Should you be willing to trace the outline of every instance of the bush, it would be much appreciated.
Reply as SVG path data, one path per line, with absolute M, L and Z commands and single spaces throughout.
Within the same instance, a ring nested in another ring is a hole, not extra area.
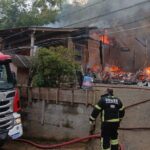
M 78 67 L 78 65 L 74 60 L 74 51 L 61 46 L 59 47 L 50 47 L 48 50 L 47 48 L 43 48 L 39 49 L 34 58 L 33 57 L 32 69 L 34 73 L 33 74 L 33 85 L 41 87 L 61 87 L 59 86 L 63 83 L 67 83 L 74 82 L 75 80 L 75 71 Z

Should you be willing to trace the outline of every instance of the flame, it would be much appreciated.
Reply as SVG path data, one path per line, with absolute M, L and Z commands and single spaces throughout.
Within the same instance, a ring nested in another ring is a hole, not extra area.
M 150 81 L 150 67 L 146 67 L 148 68 L 145 68 L 139 72 L 138 79 L 141 81 Z
M 145 68 L 144 70 L 146 74 L 146 75 L 150 75 L 150 67 Z
M 106 35 L 100 35 L 100 37 L 99 37 L 101 41 L 105 44 L 110 44 L 110 41 L 108 36 Z
M 111 72 L 120 72 L 122 70 L 120 68 L 116 66 L 112 66 L 110 69 Z
M 113 65 L 113 66 L 108 67 L 110 66 L 105 67 L 105 71 L 110 72 L 123 72 L 120 70 L 122 69 L 117 66 Z
M 100 68 L 100 66 L 96 64 L 94 65 L 93 65 L 91 69 L 92 69 L 93 72 L 98 72 Z

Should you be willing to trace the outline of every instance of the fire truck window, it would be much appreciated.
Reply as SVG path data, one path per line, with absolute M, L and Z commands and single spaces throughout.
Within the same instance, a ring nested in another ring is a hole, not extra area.
M 7 82 L 7 76 L 6 69 L 4 65 L 0 65 L 0 82 Z

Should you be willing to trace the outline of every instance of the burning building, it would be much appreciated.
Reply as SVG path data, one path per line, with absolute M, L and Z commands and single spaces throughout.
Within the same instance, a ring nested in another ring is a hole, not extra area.
M 116 66 L 120 68 L 125 72 L 131 72 L 129 76 L 133 73 L 138 74 L 142 71 L 144 75 L 144 68 L 150 67 L 150 51 L 149 47 L 150 35 L 149 29 L 150 25 L 150 20 L 149 16 L 150 10 L 150 1 L 140 0 L 133 0 L 135 1 L 126 0 L 122 1 L 118 0 L 107 1 L 99 0 L 95 0 L 91 1 L 88 1 L 88 3 L 81 7 L 74 9 L 73 11 L 68 9 L 69 17 L 66 12 L 63 16 L 63 21 L 65 22 L 64 27 L 83 27 L 88 26 L 90 27 L 95 26 L 99 28 L 90 32 L 94 32 L 90 34 L 95 41 L 89 43 L 90 53 L 94 58 L 101 57 L 99 64 L 104 64 L 108 66 Z M 97 65 L 95 63 L 96 59 L 90 58 L 90 67 Z M 100 55 L 96 49 L 100 46 L 99 40 L 103 43 L 100 49 Z M 94 54 L 92 53 L 94 50 Z M 146 78 L 148 77 L 143 77 Z
M 23 62 L 23 66 L 26 66 L 24 60 L 22 56 L 32 56 L 38 47 L 60 46 L 59 45 L 73 49 L 79 53 L 75 57 L 76 61 L 80 63 L 84 71 L 90 68 L 95 75 L 96 73 L 96 81 L 107 83 L 136 83 L 139 81 L 149 81 L 148 54 L 148 47 L 145 56 L 141 51 L 141 58 L 138 58 L 139 52 L 130 48 L 130 46 L 124 46 L 119 42 L 120 38 L 116 36 L 109 35 L 109 30 L 99 29 L 95 27 L 71 28 L 60 28 L 38 27 L 27 27 L 25 28 L 21 28 L 2 30 L 0 32 L 0 38 L 1 36 L 0 45 L 0 50 L 6 53 L 12 53 L 18 55 L 17 58 Z M 145 60 L 145 63 L 142 61 Z M 138 63 L 135 62 L 138 61 Z

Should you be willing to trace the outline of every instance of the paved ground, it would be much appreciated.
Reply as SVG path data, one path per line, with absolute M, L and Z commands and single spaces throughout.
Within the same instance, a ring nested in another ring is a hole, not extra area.
M 9 141 L 9 142 L 5 144 L 3 148 L 0 148 L 0 150 L 41 150 L 39 149 L 34 147 L 27 144 L 17 142 L 13 141 Z M 56 149 L 59 150 L 85 150 L 85 145 L 83 144 L 75 144 L 77 145 L 73 145 L 69 147 L 62 148 Z M 57 150 L 55 149 L 54 149 L 52 150 Z

